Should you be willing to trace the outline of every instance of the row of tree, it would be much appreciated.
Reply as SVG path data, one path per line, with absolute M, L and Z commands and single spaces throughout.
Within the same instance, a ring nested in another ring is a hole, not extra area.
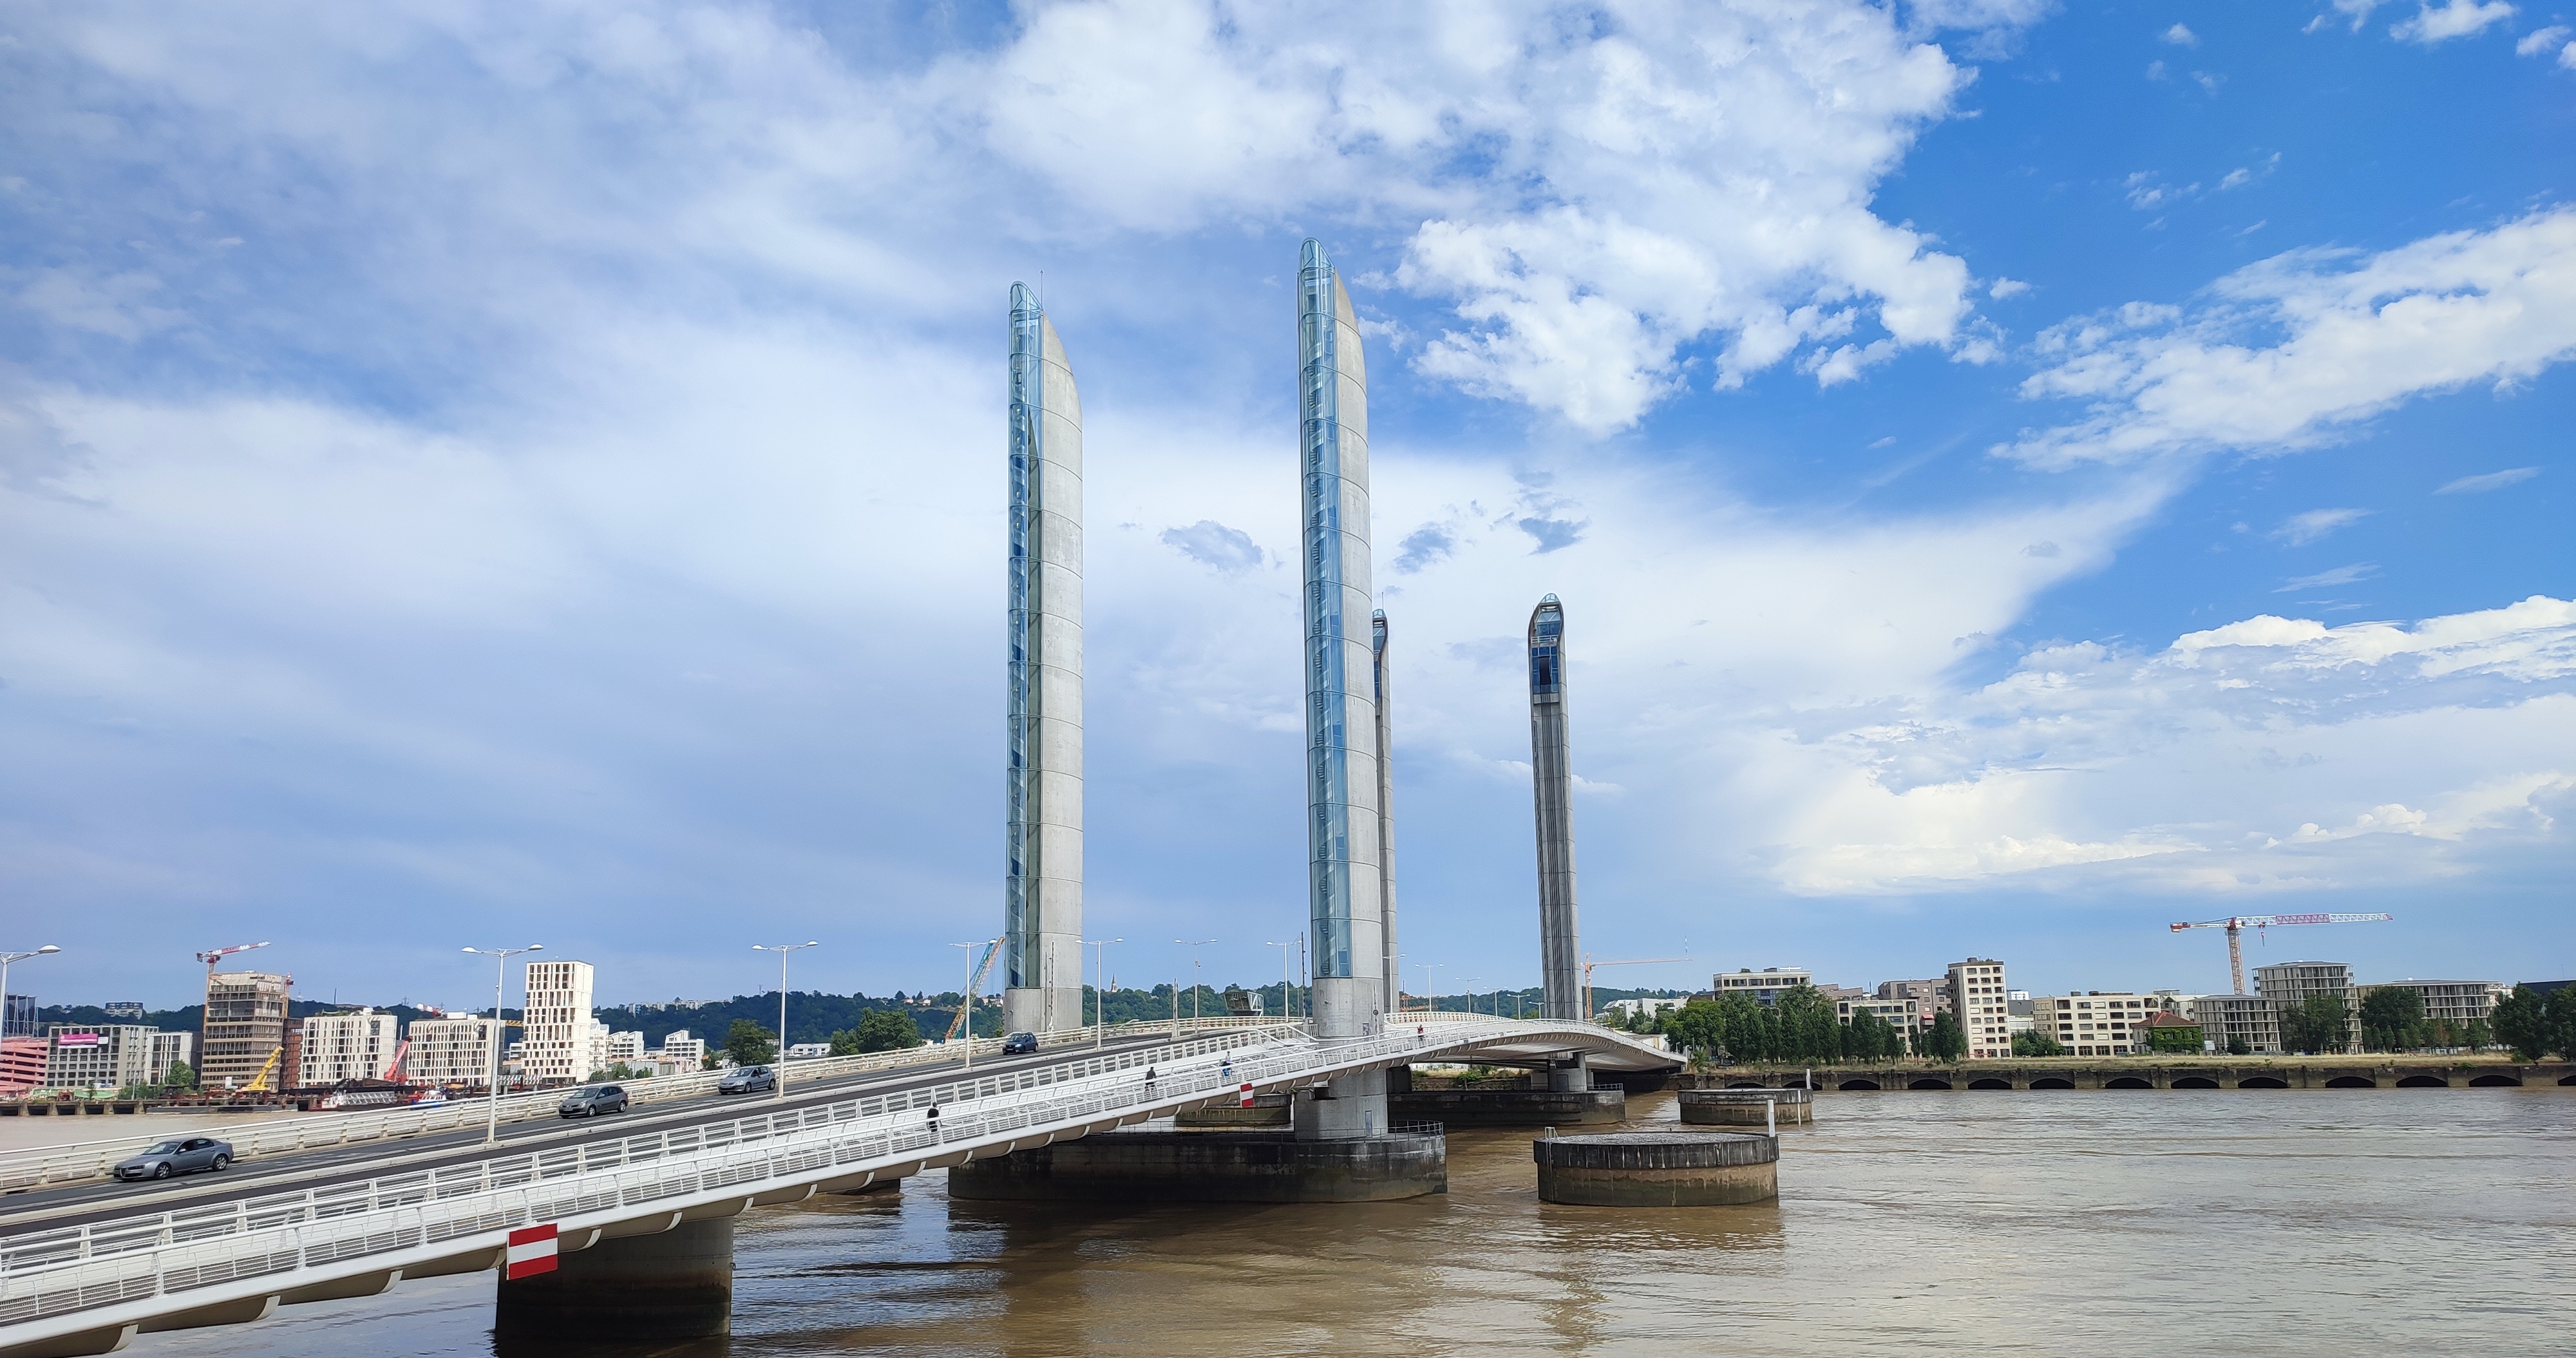
M 1631 1025 L 1668 1035 L 1674 1046 L 1696 1060 L 1741 1063 L 1804 1061 L 1835 1062 L 1873 1062 L 1919 1056 L 1954 1062 L 1964 1056 L 1968 1042 L 1953 1014 L 1937 1013 L 1932 1028 L 1913 1034 L 1870 1013 L 1857 1013 L 1847 1022 L 1839 1021 L 1834 1003 L 1813 987 L 1801 984 L 1781 992 L 1773 1005 L 1765 1006 L 1738 992 L 1694 1001 Z

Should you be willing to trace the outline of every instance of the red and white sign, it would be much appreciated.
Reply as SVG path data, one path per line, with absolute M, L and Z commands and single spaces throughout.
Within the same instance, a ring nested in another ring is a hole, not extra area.
M 101 1036 L 96 1033 L 61 1033 L 56 1035 L 54 1040 L 58 1046 L 94 1046 L 101 1045 Z
M 1249 1082 L 1241 1084 L 1239 1089 L 1240 1107 L 1245 1108 L 1250 1108 L 1254 1106 L 1255 1098 L 1253 1085 Z
M 513 1280 L 556 1270 L 558 1261 L 557 1228 L 553 1223 L 510 1231 L 507 1240 L 505 1277 Z

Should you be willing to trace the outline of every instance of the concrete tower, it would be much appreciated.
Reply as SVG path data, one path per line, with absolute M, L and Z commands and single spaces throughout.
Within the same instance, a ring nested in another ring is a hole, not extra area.
M 1356 318 L 1344 287 L 1321 245 L 1310 238 L 1303 245 L 1299 287 L 1299 329 L 1307 757 L 1314 1015 L 1317 1033 L 1327 1041 L 1380 1032 L 1385 1010 L 1377 727 L 1372 643 L 1357 630 L 1372 613 L 1365 370 Z M 1374 1135 L 1386 1130 L 1383 1072 L 1334 1079 L 1325 1094 L 1298 1107 L 1298 1135 L 1321 1139 Z
M 1015 282 L 1011 291 L 1007 724 L 1008 753 L 1005 904 L 1003 937 L 1004 1021 L 1007 1030 L 1042 1032 L 1079 1027 L 1084 1020 L 1080 953 L 1083 869 L 1082 442 L 1079 399 L 1060 340 L 1031 290 Z
M 1393 1014 L 1400 1008 L 1395 865 L 1392 830 L 1392 749 L 1390 735 L 1390 690 L 1387 649 L 1389 634 L 1385 612 L 1378 609 L 1372 616 L 1373 691 L 1378 759 L 1377 800 L 1380 858 L 1381 967 L 1384 1013 Z
M 1547 594 L 1532 613 L 1527 636 L 1529 664 L 1544 1018 L 1580 1020 L 1582 1004 L 1571 799 L 1571 779 L 1561 609 L 1557 596 Z

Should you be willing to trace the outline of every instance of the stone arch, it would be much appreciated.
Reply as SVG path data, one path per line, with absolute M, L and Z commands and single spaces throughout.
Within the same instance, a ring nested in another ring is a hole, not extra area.
M 2222 1087 L 2217 1080 L 2203 1076 L 2182 1076 L 2173 1080 L 2171 1087 L 2179 1089 L 2217 1089 Z
M 2419 1074 L 2402 1077 L 2396 1081 L 2396 1088 L 2415 1088 L 2448 1087 L 2448 1081 L 2441 1077 L 2432 1075 Z
M 1989 1076 L 1971 1080 L 1967 1087 L 1972 1090 L 2009 1090 L 2014 1088 L 2010 1081 L 2002 1078 Z
M 2489 1073 L 2475 1076 L 2469 1082 L 2470 1087 L 2520 1087 L 2524 1081 L 2515 1076 L 2499 1073 Z M 2562 1084 L 2571 1082 L 2562 1079 Z
M 1948 1080 L 1930 1077 L 1916 1078 L 1908 1083 L 1907 1088 L 1911 1090 L 1929 1090 L 1946 1091 L 1955 1088 Z
M 2152 1081 L 2142 1077 L 2134 1076 L 2118 1076 L 2106 1080 L 2103 1087 L 2107 1089 L 2153 1089 Z
M 2271 1076 L 2251 1076 L 2240 1080 L 2237 1087 L 2241 1089 L 2284 1089 L 2288 1087 L 2286 1081 Z
M 2365 1076 L 2346 1074 L 2332 1077 L 2325 1082 L 2325 1087 L 2330 1089 L 2377 1088 L 2375 1080 Z
M 1841 1081 L 1836 1088 L 1846 1091 L 1879 1091 L 1882 1087 L 1877 1081 L 1864 1078 L 1854 1078 Z
M 2073 1080 L 2062 1077 L 2046 1076 L 2033 1079 L 2028 1087 L 2033 1090 L 2070 1090 L 2075 1088 Z

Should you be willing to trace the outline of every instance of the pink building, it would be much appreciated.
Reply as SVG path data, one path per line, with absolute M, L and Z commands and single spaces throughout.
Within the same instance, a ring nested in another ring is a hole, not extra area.
M 10 1037 L 0 1040 L 0 1098 L 16 1098 L 44 1082 L 49 1045 L 46 1039 L 35 1037 Z

